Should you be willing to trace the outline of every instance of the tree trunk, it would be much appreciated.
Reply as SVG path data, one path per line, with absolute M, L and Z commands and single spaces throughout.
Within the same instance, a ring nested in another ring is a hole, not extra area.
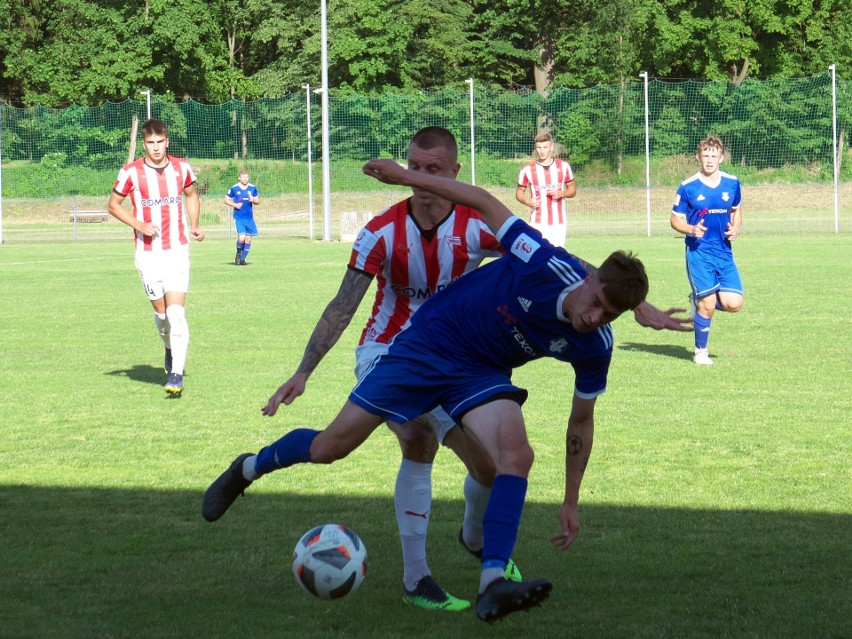
M 136 151 L 138 127 L 138 117 L 136 113 L 132 113 L 129 150 L 127 164 L 129 164 L 135 159 Z

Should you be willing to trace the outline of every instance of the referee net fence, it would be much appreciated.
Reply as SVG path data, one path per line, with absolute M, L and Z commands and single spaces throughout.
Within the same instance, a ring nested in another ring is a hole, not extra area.
M 245 167 L 262 198 L 254 213 L 262 236 L 347 240 L 367 218 L 407 195 L 405 189 L 384 186 L 360 173 L 364 161 L 375 156 L 404 160 L 410 136 L 421 127 L 433 125 L 449 128 L 459 141 L 460 179 L 488 188 L 520 216 L 528 213 L 514 198 L 518 171 L 533 158 L 533 139 L 540 131 L 552 133 L 559 155 L 572 165 L 579 192 L 569 203 L 569 235 L 668 235 L 672 202 L 678 182 L 697 171 L 696 146 L 708 133 L 721 136 L 729 150 L 722 169 L 739 176 L 743 185 L 745 233 L 835 233 L 852 229 L 852 157 L 848 134 L 852 119 L 852 84 L 828 73 L 812 78 L 746 82 L 634 81 L 582 89 L 555 88 L 546 98 L 533 92 L 490 89 L 473 83 L 463 89 L 367 95 L 331 90 L 328 109 L 329 202 L 323 203 L 322 116 L 318 97 L 311 89 L 282 97 L 211 105 L 189 100 L 178 104 L 152 98 L 150 115 L 169 124 L 171 154 L 188 158 L 197 174 L 202 203 L 202 227 L 212 237 L 234 235 L 231 215 L 222 198 Z M 2 242 L 128 238 L 130 230 L 106 214 L 106 204 L 120 166 L 143 153 L 140 130 L 150 104 L 129 99 L 93 107 L 72 106 L 64 109 L 22 108 L 0 103 L 2 169 L 0 176 Z

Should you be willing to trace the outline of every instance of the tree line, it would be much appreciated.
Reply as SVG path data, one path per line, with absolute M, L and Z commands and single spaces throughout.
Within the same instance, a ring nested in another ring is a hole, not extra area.
M 737 86 L 747 78 L 807 77 L 823 74 L 830 63 L 842 74 L 852 66 L 852 2 L 843 0 L 563 0 L 327 0 L 329 87 L 354 93 L 413 92 L 448 87 L 463 88 L 468 77 L 489 87 L 529 88 L 544 96 L 556 88 L 622 83 L 645 71 L 653 78 L 728 81 Z M 163 99 L 177 101 L 191 97 L 209 103 L 283 96 L 320 83 L 321 37 L 319 0 L 0 0 L 0 99 L 19 106 L 93 105 L 137 96 L 145 89 Z

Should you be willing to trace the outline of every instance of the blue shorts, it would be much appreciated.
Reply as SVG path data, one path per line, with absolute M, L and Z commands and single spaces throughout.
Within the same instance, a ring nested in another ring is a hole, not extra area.
M 253 218 L 241 218 L 235 217 L 234 220 L 236 231 L 238 235 L 258 236 L 258 231 L 255 222 Z
M 397 423 L 405 423 L 440 406 L 458 423 L 466 412 L 497 396 L 509 397 L 522 405 L 526 399 L 527 391 L 511 384 L 511 370 L 500 370 L 476 363 L 459 364 L 447 358 L 422 340 L 416 330 L 408 329 L 399 334 L 392 343 L 387 353 L 378 357 L 360 379 L 348 398 L 366 411 Z
M 743 288 L 740 276 L 732 255 L 724 256 L 715 255 L 700 251 L 686 249 L 686 264 L 687 274 L 694 298 L 699 299 L 718 292 L 734 293 L 743 296 Z

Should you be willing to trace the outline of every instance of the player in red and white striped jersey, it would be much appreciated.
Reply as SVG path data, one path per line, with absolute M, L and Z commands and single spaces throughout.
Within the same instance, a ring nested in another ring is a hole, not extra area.
M 164 388 L 168 393 L 181 394 L 183 386 L 183 375 L 189 340 L 189 330 L 185 314 L 185 301 L 189 283 L 189 237 L 202 241 L 205 233 L 199 228 L 200 200 L 195 187 L 196 177 L 186 159 L 172 157 L 168 153 L 169 140 L 167 126 L 159 120 L 147 120 L 141 128 L 146 155 L 120 169 L 107 208 L 113 216 L 133 229 L 136 250 L 135 263 L 147 295 L 153 306 L 156 326 L 166 348 L 165 366 L 168 377 Z M 127 195 L 131 196 L 132 214 L 122 205 Z
M 571 167 L 567 161 L 553 157 L 554 145 L 551 135 L 544 133 L 537 136 L 534 143 L 537 160 L 526 165 L 520 170 L 516 192 L 516 200 L 531 208 L 530 225 L 542 232 L 543 236 L 556 246 L 564 247 L 567 233 L 567 208 L 566 199 L 576 196 L 576 185 Z
M 354 242 L 348 268 L 336 297 L 326 307 L 310 338 L 297 372 L 276 391 L 263 411 L 273 416 L 281 403 L 289 404 L 304 392 L 308 377 L 344 332 L 375 278 L 376 292 L 370 316 L 356 351 L 356 376 L 360 376 L 387 348 L 388 344 L 409 322 L 410 317 L 426 299 L 465 273 L 477 267 L 485 257 L 501 255 L 500 245 L 476 211 L 440 198 L 428 192 L 414 189 L 411 197 L 397 203 L 367 223 Z M 395 504 L 403 551 L 404 569 L 404 602 L 418 607 L 451 611 L 467 609 L 470 603 L 447 594 L 432 578 L 426 559 L 426 537 L 431 507 L 431 469 L 439 441 L 455 451 L 465 462 L 471 472 L 465 482 L 466 512 L 460 538 L 474 555 L 482 546 L 482 521 L 493 478 L 493 468 L 487 466 L 487 456 L 468 453 L 468 446 L 474 446 L 443 410 L 439 409 L 394 429 L 404 453 L 395 489 Z M 407 164 L 411 170 L 455 178 L 459 169 L 456 141 L 448 130 L 429 126 L 415 134 L 408 149 Z M 250 459 L 242 466 L 251 472 L 254 460 Z M 510 577 L 521 578 L 512 563 Z

